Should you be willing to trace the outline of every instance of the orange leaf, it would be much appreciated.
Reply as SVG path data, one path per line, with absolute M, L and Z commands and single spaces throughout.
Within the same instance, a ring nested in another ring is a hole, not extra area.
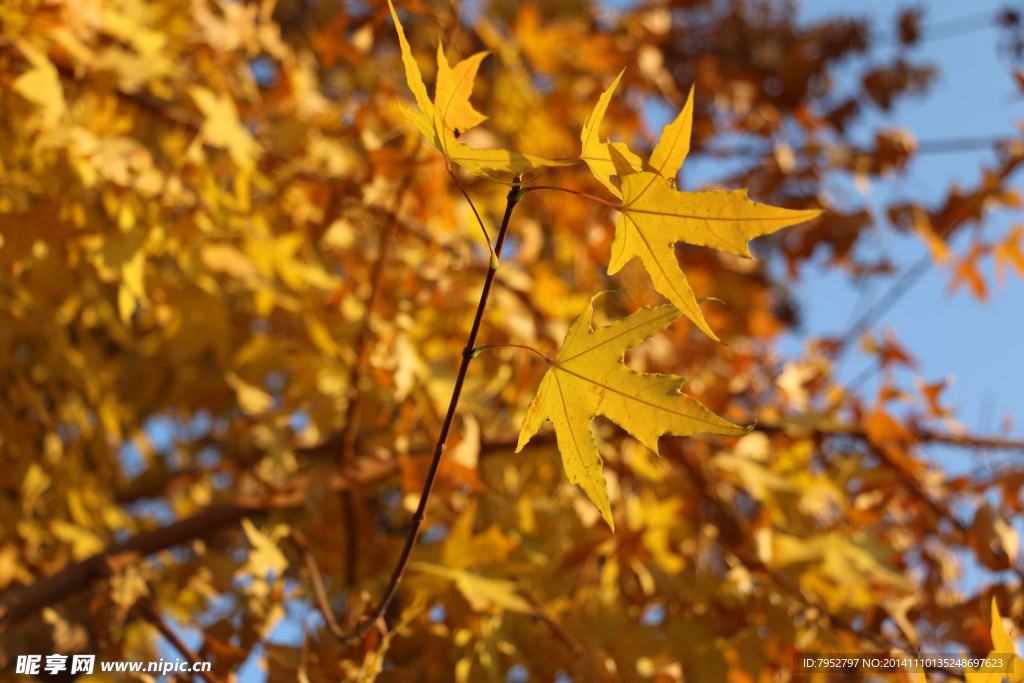
M 996 276 L 1000 284 L 1005 284 L 1006 270 L 1008 266 L 1012 268 L 1020 278 L 1024 279 L 1024 253 L 1021 242 L 1024 237 L 1024 226 L 1017 225 L 1010 230 L 1005 240 L 995 246 L 992 251 L 996 269 Z
M 978 267 L 980 259 L 988 250 L 983 244 L 975 243 L 972 247 L 970 254 L 964 259 L 957 261 L 950 284 L 951 289 L 954 293 L 959 290 L 961 286 L 966 284 L 975 298 L 986 303 L 988 299 L 988 290 Z

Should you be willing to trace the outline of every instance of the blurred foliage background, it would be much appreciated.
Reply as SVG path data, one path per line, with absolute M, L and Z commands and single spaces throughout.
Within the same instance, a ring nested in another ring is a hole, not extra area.
M 1024 614 L 1018 534 L 1024 466 L 1019 459 L 951 477 L 932 455 L 935 446 L 1020 453 L 1024 445 L 999 434 L 967 434 L 943 399 L 944 378 L 913 376 L 913 351 L 864 322 L 842 338 L 810 340 L 801 356 L 787 359 L 778 341 L 800 324 L 801 269 L 813 262 L 869 279 L 893 270 L 877 239 L 888 231 L 916 235 L 954 280 L 981 296 L 985 262 L 1024 276 L 1024 228 L 982 232 L 991 211 L 1020 207 L 1013 176 L 1024 158 L 1024 140 L 1002 140 L 974 185 L 874 211 L 854 192 L 837 195 L 834 186 L 897 179 L 920 150 L 912 130 L 882 128 L 867 145 L 850 141 L 850 128 L 931 86 L 937 68 L 914 57 L 924 15 L 909 9 L 898 16 L 898 49 L 883 61 L 872 49 L 879 26 L 843 17 L 802 23 L 790 2 L 654 0 L 616 11 L 596 2 L 403 1 L 398 8 L 426 81 L 432 84 L 439 41 L 453 62 L 485 49 L 472 104 L 489 119 L 459 141 L 559 158 L 578 156 L 579 130 L 601 92 L 627 67 L 605 119 L 605 135 L 644 150 L 658 138 L 643 113 L 659 106 L 677 112 L 695 85 L 693 155 L 722 161 L 712 187 L 747 188 L 756 201 L 826 214 L 755 243 L 759 262 L 681 245 L 676 253 L 700 297 L 721 346 L 684 320 L 626 355 L 631 368 L 688 376 L 687 391 L 717 413 L 756 429 L 743 438 L 663 438 L 660 459 L 606 420 L 594 421 L 618 530 L 612 534 L 580 490 L 567 485 L 550 430 L 520 455 L 512 453 L 525 410 L 545 369 L 534 355 L 506 349 L 474 359 L 413 567 L 385 621 L 357 645 L 342 645 L 329 624 L 352 625 L 376 602 L 397 558 L 447 404 L 488 261 L 475 218 L 443 164 L 396 107 L 410 98 L 386 1 L 24 0 L 0 7 L 0 667 L 9 670 L 18 654 L 87 652 L 108 660 L 176 656 L 214 663 L 210 680 L 524 680 L 786 681 L 799 652 L 989 651 L 993 597 L 1013 638 Z M 609 279 L 605 271 L 615 218 L 606 206 L 562 194 L 535 192 L 519 205 L 479 342 L 529 344 L 551 355 L 593 291 L 615 290 L 599 300 L 599 325 L 661 300 L 636 262 Z M 836 379 L 833 360 L 852 347 L 874 358 L 880 389 L 868 396 Z M 507 186 L 461 173 L 460 180 L 490 226 L 500 221 Z M 603 189 L 580 165 L 545 170 L 542 182 L 602 196 Z M 964 585 L 963 566 L 985 567 L 986 582 Z M 1010 11 L 997 18 L 1010 38 L 1020 23 Z

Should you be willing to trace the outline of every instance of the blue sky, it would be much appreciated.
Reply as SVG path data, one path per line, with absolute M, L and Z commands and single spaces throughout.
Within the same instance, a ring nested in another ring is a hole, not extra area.
M 934 0 L 914 3 L 885 0 L 806 0 L 797 3 L 799 17 L 807 23 L 841 15 L 869 18 L 878 30 L 869 61 L 882 65 L 898 51 L 894 27 L 902 7 L 923 9 L 921 42 L 909 52 L 913 60 L 938 66 L 939 78 L 924 96 L 906 98 L 888 112 L 868 104 L 863 122 L 850 132 L 854 141 L 870 145 L 877 129 L 900 127 L 910 130 L 919 143 L 968 138 L 1018 138 L 1024 104 L 1011 73 L 1013 64 L 997 50 L 1002 35 L 993 20 L 1006 5 L 995 0 Z M 1011 272 L 1004 287 L 996 285 L 990 261 L 984 270 L 991 299 L 980 304 L 964 289 L 952 294 L 949 287 L 950 272 L 931 267 L 868 329 L 877 336 L 888 327 L 919 362 L 916 371 L 929 383 L 948 378 L 952 383 L 942 397 L 969 431 L 981 434 L 997 433 L 1008 415 L 1016 416 L 1010 436 L 1024 439 L 1024 396 L 1020 389 L 1024 366 L 1018 356 L 1024 329 L 1024 283 Z M 888 296 L 893 283 L 927 253 L 923 244 L 914 236 L 901 236 L 883 228 L 870 238 L 898 265 L 894 277 L 855 280 L 835 268 L 807 267 L 791 292 L 801 306 L 802 329 L 789 334 L 782 345 L 788 357 L 799 357 L 808 338 L 841 335 L 867 310 Z M 851 185 L 842 190 L 875 210 L 878 225 L 885 226 L 884 201 L 898 196 L 934 208 L 953 184 L 968 188 L 979 179 L 981 165 L 996 161 L 992 150 L 920 154 L 911 162 L 908 175 L 876 181 L 865 193 Z M 838 368 L 840 380 L 859 378 L 864 396 L 873 397 L 879 379 L 873 372 L 861 377 L 872 361 L 861 353 L 847 352 Z M 722 159 L 694 156 L 684 169 L 684 189 L 697 189 L 702 181 L 720 179 Z M 1014 222 L 1024 222 L 1020 212 L 991 213 L 982 234 L 988 239 L 1004 234 Z M 967 453 L 946 452 L 941 463 L 954 473 L 973 468 Z M 652 106 L 646 112 L 651 129 L 658 131 L 676 112 Z M 838 81 L 859 79 L 865 66 L 859 59 L 855 70 L 839 71 Z M 968 238 L 966 231 L 951 242 L 955 253 L 964 254 Z M 605 5 L 618 8 L 632 6 L 635 0 L 605 0 Z
M 943 394 L 946 403 L 955 409 L 959 421 L 973 434 L 999 433 L 1006 416 L 1014 416 L 1009 436 L 1020 440 L 1024 434 L 1024 363 L 1020 358 L 1024 331 L 1024 282 L 1010 272 L 1004 288 L 996 284 L 990 263 L 985 273 L 991 299 L 981 304 L 963 289 L 952 295 L 948 289 L 949 273 L 932 267 L 873 325 L 876 332 L 890 326 L 919 362 L 917 372 L 930 382 L 949 377 L 953 383 Z M 916 4 L 924 10 L 922 41 L 912 54 L 940 67 L 938 80 L 924 97 L 910 99 L 886 114 L 876 110 L 866 127 L 899 126 L 912 130 L 919 142 L 954 138 L 1021 137 L 1017 128 L 1024 116 L 1024 102 L 1015 85 L 1010 58 L 997 50 L 1002 34 L 992 22 L 1006 4 L 988 0 L 966 3 L 956 0 L 936 0 Z M 861 293 L 854 282 L 839 273 L 820 270 L 809 275 L 795 291 L 803 307 L 806 333 L 826 335 L 842 333 L 867 308 L 886 296 L 890 284 L 880 280 Z M 991 150 L 922 155 L 913 160 L 908 177 L 890 185 L 876 184 L 866 198 L 870 202 L 895 194 L 934 206 L 953 183 L 968 187 L 978 181 L 980 166 L 995 163 Z M 971 451 L 951 448 L 931 448 L 928 454 L 951 475 L 992 470 L 999 462 L 1019 461 L 1020 453 Z M 836 0 L 805 1 L 801 15 L 813 19 L 848 11 L 851 6 L 891 31 L 900 7 L 881 0 L 862 0 L 853 4 Z M 886 238 L 904 272 L 920 259 L 926 250 L 916 238 Z M 991 213 L 983 232 L 987 239 L 1004 234 L 1012 224 L 1024 221 L 1019 211 Z M 970 592 L 997 578 L 969 560 L 963 564 L 962 589 Z M 860 354 L 848 354 L 840 366 L 840 377 L 849 381 L 869 366 L 869 360 Z M 965 233 L 952 241 L 953 250 L 962 254 L 968 241 Z M 785 343 L 789 352 L 797 353 L 803 340 L 794 335 Z M 872 395 L 879 379 L 873 373 L 863 387 Z M 877 48 L 878 58 L 892 56 L 895 46 Z M 1018 533 L 1024 536 L 1024 519 L 1011 520 Z M 1020 175 L 1010 178 L 1011 187 L 1020 187 Z
M 1024 283 L 1011 273 L 1004 287 L 992 286 L 989 304 L 981 304 L 964 290 L 952 295 L 948 287 L 949 273 L 932 268 L 879 320 L 874 329 L 893 327 L 902 343 L 918 357 L 920 374 L 931 382 L 950 375 L 954 382 L 944 395 L 969 430 L 982 433 L 995 432 L 1008 412 L 1018 416 L 1012 434 L 1024 435 L 1024 397 L 1020 389 L 1024 366 L 1019 357 L 1024 326 Z M 940 67 L 939 79 L 926 96 L 909 100 L 887 113 L 875 109 L 868 126 L 900 126 L 912 130 L 919 142 L 969 137 L 1020 137 L 1015 127 L 1024 112 L 1024 104 L 1012 80 L 1010 60 L 996 52 L 1000 34 L 991 23 L 1002 5 L 992 1 L 935 0 L 917 5 L 924 9 L 922 44 L 911 53 Z M 803 305 L 806 333 L 835 334 L 844 331 L 859 314 L 885 296 L 892 280 L 876 282 L 862 291 L 844 274 L 819 270 L 808 274 L 795 293 Z M 967 187 L 978 180 L 980 164 L 995 161 L 990 150 L 921 155 L 913 161 L 907 178 L 891 183 L 876 183 L 866 197 L 869 204 L 892 195 L 911 198 L 933 206 L 954 182 Z M 856 12 L 878 20 L 890 31 L 898 9 L 883 0 L 863 0 L 853 4 L 836 0 L 805 1 L 801 14 L 811 20 L 857 8 Z M 889 236 L 883 241 L 906 271 L 926 252 L 915 238 L 902 239 Z M 989 238 L 1004 233 L 1012 223 L 1023 220 L 1017 212 L 992 214 L 983 233 Z M 865 357 L 850 354 L 841 367 L 841 375 L 849 380 L 869 364 Z M 963 252 L 966 235 L 953 240 L 954 251 Z M 892 54 L 896 47 L 877 47 L 879 58 Z M 788 339 L 787 349 L 797 350 L 800 340 Z M 987 271 L 988 284 L 995 284 L 991 267 Z
M 897 53 L 896 19 L 903 7 L 915 6 L 923 10 L 921 42 L 909 51 L 912 62 L 931 64 L 940 70 L 936 81 L 924 96 L 909 96 L 888 112 L 865 102 L 866 116 L 849 134 L 854 142 L 870 146 L 878 129 L 905 128 L 921 143 L 970 138 L 1020 138 L 1024 101 L 1013 79 L 1010 58 L 997 50 L 1003 35 L 993 20 L 1004 6 L 994 0 L 966 3 L 954 0 L 894 4 L 885 0 L 805 0 L 797 3 L 799 18 L 808 23 L 842 15 L 870 18 L 878 44 L 871 46 L 869 64 L 884 64 Z M 1018 357 L 1024 332 L 1024 282 L 1010 270 L 1004 287 L 997 284 L 990 259 L 984 271 L 990 299 L 982 304 L 962 288 L 954 294 L 949 288 L 950 271 L 930 265 L 883 315 L 874 316 L 868 331 L 878 338 L 888 328 L 919 363 L 913 371 L 930 384 L 947 378 L 950 384 L 941 397 L 968 432 L 1024 439 L 1024 363 Z M 982 165 L 996 163 L 992 149 L 916 155 L 905 176 L 879 179 L 866 189 L 850 185 L 837 190 L 873 211 L 880 229 L 864 241 L 889 256 L 897 267 L 893 277 L 854 279 L 834 267 L 808 266 L 790 291 L 800 306 L 802 326 L 786 336 L 781 347 L 788 358 L 800 358 L 809 339 L 842 335 L 865 312 L 890 296 L 893 284 L 923 258 L 927 250 L 918 238 L 887 230 L 884 205 L 895 197 L 935 209 L 953 184 L 970 188 L 979 178 Z M 873 360 L 858 351 L 858 343 L 842 356 L 836 370 L 840 380 L 851 383 L 871 401 L 881 379 L 872 369 Z M 1015 455 L 944 448 L 928 451 L 952 475 L 992 466 Z M 692 190 L 723 177 L 721 158 L 693 156 L 684 165 L 683 188 Z M 1004 234 L 1015 223 L 1024 222 L 1020 211 L 991 213 L 981 233 L 989 240 Z M 645 111 L 651 130 L 657 131 L 677 113 L 656 105 Z M 836 74 L 841 91 L 846 78 L 853 87 L 866 68 L 863 59 Z M 950 243 L 955 254 L 966 254 L 969 229 Z M 909 386 L 910 370 L 896 373 L 901 386 Z M 605 1 L 612 8 L 634 5 L 632 0 Z M 1002 433 L 1009 415 L 1013 417 L 1010 433 Z M 1015 188 L 1020 180 L 1015 175 L 1009 181 Z
M 1024 281 L 1010 272 L 1004 286 L 997 285 L 990 262 L 985 273 L 991 299 L 981 304 L 963 289 L 954 294 L 949 291 L 949 272 L 932 267 L 870 328 L 877 334 L 886 327 L 893 329 L 901 342 L 918 360 L 916 371 L 929 383 L 948 377 L 953 383 L 942 396 L 969 432 L 985 435 L 999 433 L 1007 416 L 1014 416 L 1009 436 L 1020 440 L 1024 434 L 1024 362 L 1020 359 L 1024 329 Z M 854 137 L 866 143 L 874 128 L 899 126 L 911 130 L 918 141 L 992 137 L 1019 138 L 1024 99 L 1018 94 L 1009 57 L 997 51 L 1001 33 L 992 22 L 1004 4 L 988 0 L 966 3 L 955 0 L 934 0 L 916 5 L 924 10 L 922 42 L 911 54 L 940 68 L 938 80 L 924 97 L 909 99 L 888 113 L 876 109 Z M 790 335 L 783 346 L 790 355 L 798 356 L 807 335 L 839 335 L 865 311 L 886 296 L 894 279 L 857 282 L 835 270 L 809 269 L 794 292 L 803 309 L 804 333 Z M 952 184 L 969 187 L 979 179 L 981 165 L 995 163 L 991 150 L 920 155 L 911 164 L 907 177 L 891 183 L 876 183 L 864 197 L 869 205 L 894 195 L 918 201 L 933 208 Z M 803 2 L 801 15 L 810 21 L 845 12 L 868 16 L 890 32 L 900 8 L 882 0 L 862 0 L 853 4 L 836 0 Z M 932 447 L 927 454 L 950 475 L 985 472 L 1000 463 L 1019 460 L 1020 453 L 975 451 Z M 927 251 L 916 238 L 882 234 L 882 244 L 900 266 L 897 277 L 913 267 Z M 1024 222 L 1019 211 L 992 213 L 982 230 L 987 240 L 1003 234 L 1015 223 Z M 965 557 L 960 589 L 971 593 L 996 577 Z M 870 360 L 860 353 L 847 353 L 838 368 L 840 378 L 849 381 L 870 367 Z M 861 389 L 871 398 L 880 378 L 869 372 Z M 880 61 L 896 51 L 894 39 L 875 50 Z M 952 240 L 953 251 L 962 254 L 968 241 L 966 233 Z M 1010 522 L 1024 536 L 1024 520 L 1018 518 Z M 1020 176 L 1013 176 L 1009 184 L 1019 188 Z M 960 508 L 969 525 L 972 511 Z

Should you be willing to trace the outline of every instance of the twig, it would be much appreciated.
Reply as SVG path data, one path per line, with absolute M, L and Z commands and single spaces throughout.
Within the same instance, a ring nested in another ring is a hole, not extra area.
M 929 271 L 932 264 L 931 258 L 926 254 L 907 270 L 892 284 L 887 292 L 871 306 L 840 336 L 839 356 L 852 346 L 850 342 L 859 336 L 864 329 L 879 319 Z M 937 232 L 938 237 L 946 240 L 953 235 L 957 228 L 969 220 L 973 211 L 983 204 L 995 187 L 1009 177 L 1024 161 L 1024 156 L 1015 153 L 1004 162 L 1001 168 L 991 173 L 991 177 L 986 177 L 983 185 L 970 196 L 964 206 L 951 216 L 942 216 L 946 222 Z
M 329 601 L 322 579 L 322 573 L 306 539 L 305 535 L 296 529 L 292 529 L 289 538 L 300 554 L 310 578 L 314 598 L 321 612 L 330 631 L 338 638 L 344 638 L 346 634 L 338 623 L 330 606 Z
M 199 669 L 195 665 L 203 662 L 178 636 L 166 623 L 147 601 L 141 600 L 134 605 L 135 611 L 144 619 L 152 624 L 170 644 L 184 656 L 190 663 L 190 672 L 208 683 L 218 683 L 218 679 Z
M 506 207 L 493 252 L 496 256 L 490 260 L 490 267 L 485 278 L 477 310 L 467 342 L 462 354 L 462 359 L 447 413 L 438 438 L 419 503 L 411 521 L 411 527 L 389 583 L 372 615 L 360 624 L 346 640 L 356 640 L 362 638 L 377 622 L 386 611 L 395 595 L 409 561 L 425 517 L 426 508 L 439 468 L 448 435 L 454 420 L 455 413 L 471 360 L 491 287 L 498 267 L 498 260 L 508 233 L 511 216 L 519 197 L 520 178 L 517 174 L 508 195 Z
M 370 274 L 370 291 L 366 304 L 366 310 L 355 342 L 356 358 L 349 375 L 349 386 L 353 391 L 347 407 L 339 459 L 343 468 L 351 464 L 354 456 L 358 430 L 358 409 L 359 403 L 358 384 L 369 357 L 371 329 L 370 319 L 379 298 L 384 269 L 397 224 L 397 214 L 403 197 L 412 178 L 412 174 L 406 174 L 396 193 L 395 203 L 388 217 L 381 235 L 379 252 Z M 346 490 L 341 493 L 341 504 L 346 526 L 345 586 L 354 586 L 357 576 L 358 540 L 358 526 L 355 521 L 356 508 L 354 491 Z
M 802 589 L 791 583 L 788 579 L 761 562 L 748 563 L 749 568 L 762 571 L 778 586 L 805 605 L 817 611 L 828 624 L 853 636 L 867 642 L 882 652 L 914 652 L 914 649 L 888 640 L 856 628 L 845 619 L 833 613 L 824 606 L 804 593 Z M 946 675 L 948 680 L 964 681 L 963 674 L 950 668 L 933 666 L 926 666 L 925 670 L 930 673 L 942 673 Z
M 582 657 L 586 652 L 585 646 L 581 643 L 560 623 L 554 619 L 533 595 L 523 587 L 518 588 L 519 595 L 525 599 L 535 610 L 535 616 L 546 624 L 551 630 L 570 650 L 575 657 Z
M 986 448 L 1006 450 L 1024 450 L 1024 440 L 1006 439 L 995 437 L 960 435 L 921 428 L 911 430 L 913 435 L 920 440 L 940 443 L 967 448 Z M 794 429 L 801 432 L 809 431 L 819 436 L 850 436 L 867 440 L 867 432 L 861 427 L 856 425 L 842 424 L 835 424 L 822 427 L 813 427 L 795 426 Z M 786 427 L 783 423 L 759 422 L 756 427 L 757 431 L 774 432 L 786 432 Z
M 271 505 L 270 501 L 252 501 L 211 506 L 194 516 L 155 530 L 140 533 L 125 542 L 69 566 L 57 573 L 37 580 L 32 584 L 9 589 L 0 594 L 0 633 L 44 607 L 55 603 L 88 588 L 94 580 L 104 578 L 108 573 L 107 559 L 125 553 L 137 553 L 144 556 L 199 538 L 205 537 L 223 527 L 235 524 L 244 516 L 265 512 Z
M 953 153 L 969 151 L 986 151 L 999 146 L 1019 142 L 1019 138 L 1000 136 L 974 136 L 927 139 L 919 141 L 914 155 L 924 155 Z M 738 157 L 755 158 L 771 157 L 775 152 L 775 148 L 756 145 L 737 144 L 737 145 L 691 148 L 689 156 L 705 156 L 734 159 Z M 793 154 L 803 156 L 813 156 L 822 154 L 834 148 L 815 143 L 805 145 L 792 145 Z M 870 148 L 848 145 L 843 145 L 839 148 L 851 155 L 874 154 Z
M 478 353 L 484 350 L 500 348 L 515 348 L 529 351 L 539 356 L 544 359 L 546 363 L 550 365 L 555 362 L 545 354 L 532 347 L 525 345 L 510 343 L 501 343 L 495 344 L 483 345 L 476 347 L 474 351 Z
M 882 447 L 872 442 L 866 431 L 860 427 L 848 425 L 836 425 L 826 428 L 816 428 L 809 430 L 818 437 L 837 436 L 850 436 L 865 441 L 872 451 L 887 467 L 891 469 L 912 494 L 939 519 L 946 519 L 951 522 L 960 539 L 967 545 L 972 533 L 967 525 L 957 517 L 947 503 L 933 498 L 925 489 L 919 476 L 908 471 Z M 1023 442 L 990 438 L 957 437 L 953 435 L 918 429 L 911 432 L 918 438 L 947 444 L 976 448 L 997 448 L 1018 449 L 1024 446 Z M 757 426 L 759 430 L 770 432 L 785 431 L 780 425 L 764 424 Z M 1010 560 L 1006 568 L 1024 579 L 1024 571 Z
M 1024 440 L 1003 439 L 996 437 L 978 437 L 966 435 L 961 436 L 953 434 L 918 429 L 913 432 L 915 436 L 925 441 L 929 441 L 967 448 L 990 449 L 1024 450 Z

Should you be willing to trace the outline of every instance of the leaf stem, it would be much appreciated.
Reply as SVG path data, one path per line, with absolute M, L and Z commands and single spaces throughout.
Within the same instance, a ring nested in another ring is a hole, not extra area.
M 580 196 L 605 205 L 616 210 L 621 210 L 622 206 L 606 200 L 591 194 L 567 188 L 555 186 L 529 186 L 523 188 L 521 192 L 524 196 L 525 193 L 537 190 L 555 190 Z
M 512 212 L 520 197 L 521 177 L 517 175 L 507 196 L 507 203 L 495 245 L 492 249 L 493 256 L 482 289 L 476 313 L 466 345 L 462 353 L 462 359 L 446 416 L 439 434 L 418 506 L 411 519 L 411 526 L 405 543 L 387 586 L 377 606 L 370 617 L 361 623 L 346 640 L 353 641 L 361 638 L 375 625 L 385 612 L 393 599 L 410 559 L 424 520 L 427 504 L 438 473 L 439 467 L 471 360 L 491 288 L 498 266 L 498 260 L 507 236 Z
M 492 259 L 496 257 L 495 249 L 491 244 L 491 239 L 482 219 L 474 203 L 468 194 L 461 182 L 456 175 L 450 163 L 446 159 L 448 173 L 456 184 L 470 206 L 485 237 Z
M 477 352 L 488 349 L 501 348 L 515 348 L 527 350 L 543 358 L 549 365 L 555 362 L 545 354 L 538 350 L 530 346 L 510 343 L 501 343 L 497 344 L 493 344 L 477 346 L 473 352 Z

